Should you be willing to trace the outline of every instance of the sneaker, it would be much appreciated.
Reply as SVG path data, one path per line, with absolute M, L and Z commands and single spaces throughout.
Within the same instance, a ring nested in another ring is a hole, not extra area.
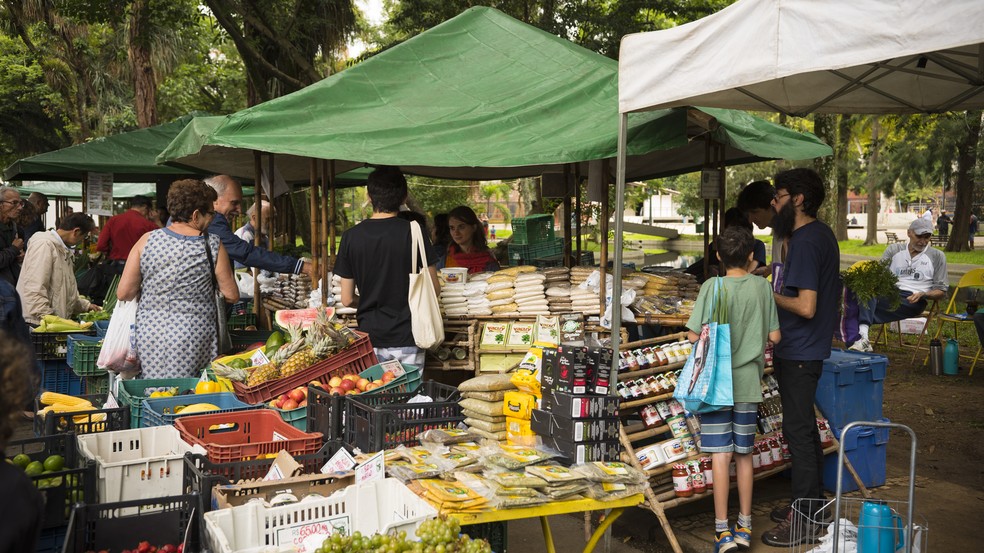
M 874 352 L 870 342 L 868 338 L 860 338 L 851 345 L 848 349 L 852 351 L 863 352 Z
M 735 525 L 731 530 L 734 538 L 734 540 L 739 549 L 749 549 L 751 541 L 751 529 Z
M 784 505 L 786 506 L 777 507 L 772 510 L 770 514 L 770 518 L 773 522 L 778 523 L 784 522 L 788 518 L 790 513 L 792 509 L 791 505 Z
M 782 522 L 772 529 L 762 534 L 762 542 L 770 546 L 788 548 L 803 544 L 817 543 L 824 532 L 824 527 L 813 523 L 802 517 L 794 517 L 794 513 L 790 510 L 790 515 Z
M 725 553 L 737 550 L 739 546 L 735 543 L 735 539 L 730 531 L 726 530 L 715 535 L 715 553 Z

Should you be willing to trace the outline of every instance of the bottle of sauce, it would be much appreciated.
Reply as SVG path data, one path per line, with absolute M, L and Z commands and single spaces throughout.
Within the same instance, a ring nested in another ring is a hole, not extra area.
M 694 493 L 691 478 L 686 466 L 682 464 L 673 465 L 672 475 L 672 479 L 674 487 L 674 492 L 677 497 L 691 497 Z
M 711 458 L 707 457 L 699 458 L 699 462 L 703 476 L 704 481 L 708 491 L 713 490 L 713 475 Z

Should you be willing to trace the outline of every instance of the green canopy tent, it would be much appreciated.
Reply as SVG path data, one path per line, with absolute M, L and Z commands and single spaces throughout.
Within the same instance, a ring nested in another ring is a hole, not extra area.
M 309 179 L 311 158 L 334 160 L 336 174 L 367 163 L 397 165 L 408 173 L 445 178 L 484 180 L 538 175 L 576 164 L 585 176 L 589 161 L 615 158 L 617 151 L 617 62 L 523 23 L 491 8 L 476 7 L 368 60 L 296 92 L 224 117 L 196 119 L 157 157 L 159 162 L 209 172 L 222 172 L 245 178 L 254 175 L 253 150 L 276 154 L 276 166 L 288 182 Z M 686 108 L 637 114 L 630 119 L 628 176 L 637 180 L 697 170 L 705 165 L 705 145 L 693 137 L 706 133 L 723 146 L 725 163 L 742 163 L 771 158 L 807 159 L 831 154 L 831 149 L 812 135 L 799 133 L 741 112 L 703 108 L 704 119 L 716 118 L 717 124 L 705 129 L 693 125 Z
M 42 193 L 50 197 L 58 197 L 78 201 L 82 199 L 82 188 L 80 182 L 40 181 L 24 181 L 24 185 L 15 187 L 23 195 L 37 192 Z M 120 182 L 113 184 L 113 192 L 114 198 L 131 198 L 137 196 L 144 196 L 153 197 L 155 193 L 155 185 L 151 183 L 138 183 Z

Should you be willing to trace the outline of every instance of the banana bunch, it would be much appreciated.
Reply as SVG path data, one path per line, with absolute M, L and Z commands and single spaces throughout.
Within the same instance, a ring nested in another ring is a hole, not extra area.
M 88 330 L 93 324 L 93 322 L 85 322 L 81 323 L 49 314 L 43 316 L 39 326 L 32 331 L 35 332 L 78 332 Z

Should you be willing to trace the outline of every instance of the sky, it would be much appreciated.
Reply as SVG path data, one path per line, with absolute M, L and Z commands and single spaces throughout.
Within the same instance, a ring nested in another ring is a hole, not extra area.
M 383 21 L 383 0 L 356 0 L 355 3 L 365 16 L 368 22 L 373 25 L 380 25 Z M 356 57 L 366 50 L 366 45 L 360 40 L 356 39 L 349 45 L 349 56 Z

